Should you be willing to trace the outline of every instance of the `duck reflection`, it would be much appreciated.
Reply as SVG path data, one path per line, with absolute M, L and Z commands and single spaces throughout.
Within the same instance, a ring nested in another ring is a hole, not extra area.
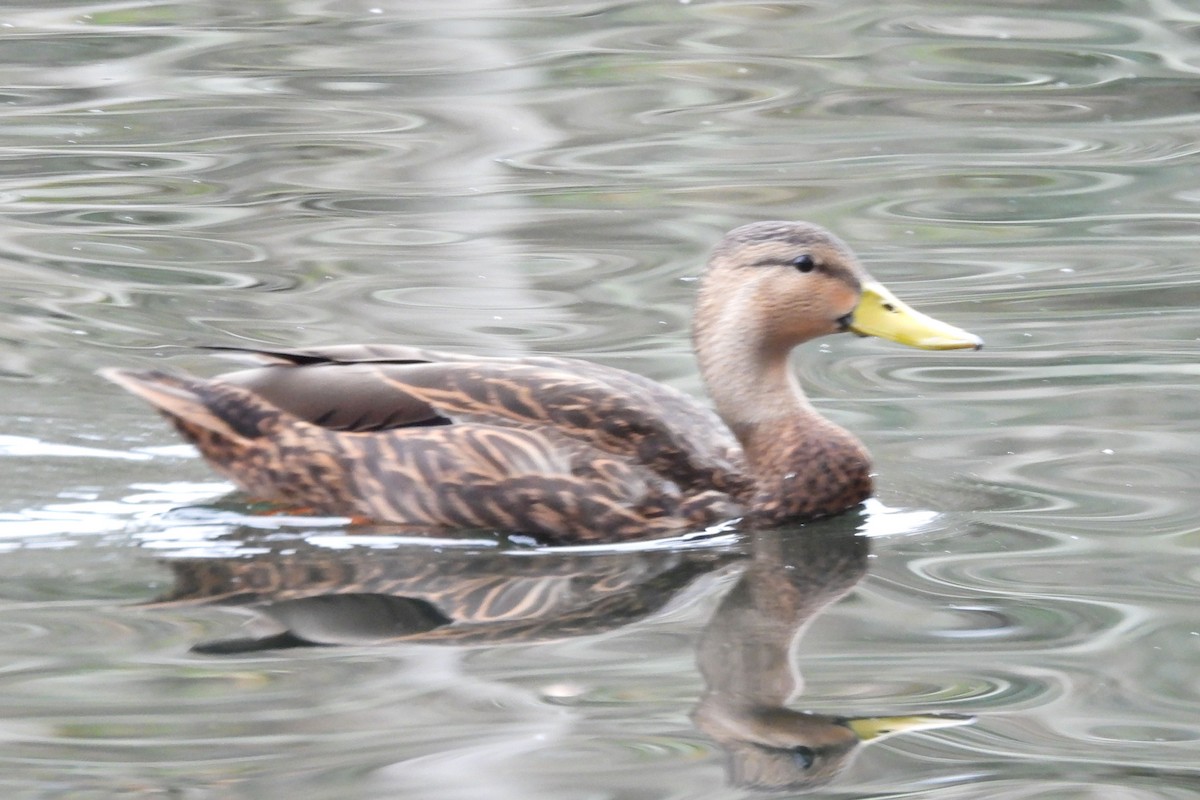
M 240 557 L 167 559 L 176 579 L 173 590 L 153 605 L 220 605 L 249 607 L 255 614 L 251 636 L 197 644 L 193 649 L 200 653 L 225 654 L 291 647 L 439 641 L 463 645 L 537 642 L 594 634 L 628 625 L 651 615 L 682 595 L 709 593 L 734 582 L 701 634 L 696 658 L 706 687 L 692 715 L 696 726 L 725 750 L 731 783 L 760 790 L 795 789 L 823 784 L 843 769 L 861 744 L 901 732 L 965 724 L 971 718 L 945 714 L 853 718 L 790 709 L 802 685 L 793 658 L 799 640 L 815 616 L 848 592 L 866 573 L 869 540 L 855 532 L 852 518 L 790 532 L 784 530 L 753 533 L 736 546 L 603 551 L 433 548 L 423 545 L 381 549 L 332 550 L 289 543 L 289 551 Z
M 439 549 L 418 545 L 385 550 L 371 548 L 332 550 L 292 543 L 286 553 L 268 553 L 245 557 L 166 559 L 175 576 L 172 591 L 151 605 L 216 605 L 249 607 L 254 613 L 251 637 L 202 643 L 191 648 L 197 653 L 222 654 L 304 646 L 434 642 L 469 644 L 533 643 L 593 634 L 621 627 L 654 613 L 696 581 L 736 565 L 743 557 L 736 549 L 706 549 L 588 552 L 509 550 Z
M 860 744 L 901 732 L 952 726 L 972 722 L 972 717 L 948 714 L 875 717 L 849 717 L 792 710 L 788 706 L 803 686 L 793 658 L 803 633 L 819 613 L 850 591 L 866 573 L 870 540 L 836 521 L 823 528 L 810 528 L 802 532 L 764 531 L 751 535 L 748 564 L 702 633 L 697 658 L 706 688 L 692 716 L 697 727 L 722 745 L 727 754 L 727 767 L 732 784 L 763 790 L 793 790 L 825 784 L 846 766 Z

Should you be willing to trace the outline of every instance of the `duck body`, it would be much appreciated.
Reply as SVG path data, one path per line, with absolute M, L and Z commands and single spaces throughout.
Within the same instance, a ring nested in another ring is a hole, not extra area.
M 108 376 L 162 410 L 184 438 L 196 445 L 212 466 L 253 497 L 328 513 L 421 527 L 519 531 L 554 541 L 626 540 L 737 517 L 749 487 L 740 450 L 717 416 L 684 394 L 634 374 L 586 362 L 551 358 L 476 358 L 400 346 L 351 346 L 312 350 L 252 352 L 268 364 L 207 380 L 155 371 L 109 371 Z
M 680 392 L 636 374 L 590 362 L 550 357 L 486 358 L 397 346 L 347 346 L 305 350 L 249 351 L 264 364 L 208 380 L 158 371 L 105 370 L 103 374 L 158 408 L 216 469 L 254 497 L 332 514 L 423 528 L 488 529 L 525 533 L 553 542 L 611 542 L 662 536 L 740 516 L 759 526 L 834 514 L 860 503 L 871 493 L 869 458 L 857 438 L 819 415 L 805 399 L 787 362 L 792 347 L 813 337 L 845 330 L 904 339 L 856 322 L 873 284 L 843 243 L 816 225 L 783 222 L 750 224 L 728 234 L 712 255 L 698 297 L 694 338 L 700 366 L 716 411 Z M 901 306 L 924 327 L 916 346 L 975 347 L 978 339 Z M 900 302 L 888 295 L 878 304 L 893 307 Z

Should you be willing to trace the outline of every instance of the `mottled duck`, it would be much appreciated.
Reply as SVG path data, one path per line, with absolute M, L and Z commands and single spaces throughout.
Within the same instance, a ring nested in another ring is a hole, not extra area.
M 818 226 L 801 222 L 757 222 L 734 229 L 715 246 L 699 287 L 693 336 L 699 367 L 716 412 L 690 396 L 636 374 L 588 362 L 552 357 L 499 358 L 452 354 L 402 346 L 357 345 L 253 352 L 265 365 L 206 379 L 154 370 L 105 369 L 102 374 L 157 407 L 216 469 L 252 497 L 321 513 L 427 529 L 486 529 L 529 534 L 551 543 L 613 542 L 664 536 L 740 517 L 750 526 L 766 526 L 836 514 L 860 503 L 872 493 L 869 458 L 858 438 L 820 415 L 804 396 L 787 358 L 795 346 L 820 336 L 847 331 L 928 349 L 979 348 L 980 338 L 912 310 L 872 279 L 843 241 Z

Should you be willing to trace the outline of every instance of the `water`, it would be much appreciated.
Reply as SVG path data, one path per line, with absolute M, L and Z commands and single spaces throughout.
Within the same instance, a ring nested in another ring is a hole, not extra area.
M 0 291 L 2 644 L 0 788 L 17 798 L 742 797 L 775 760 L 720 731 L 745 708 L 704 704 L 713 691 L 819 716 L 786 719 L 791 731 L 824 715 L 973 714 L 974 723 L 907 733 L 856 749 L 824 785 L 788 790 L 811 797 L 1174 799 L 1200 796 L 1197 450 L 1197 106 L 1199 6 L 1190 2 L 901 3 L 420 3 L 8 3 L 1 11 Z M 835 228 L 901 297 L 988 340 L 982 353 L 925 353 L 843 336 L 807 347 L 796 366 L 820 407 L 869 442 L 879 476 L 879 503 L 788 536 L 723 534 L 661 546 L 551 552 L 487 537 L 434 543 L 348 533 L 339 522 L 251 517 L 237 504 L 213 504 L 226 488 L 141 405 L 90 374 L 101 364 L 213 370 L 212 359 L 177 345 L 389 341 L 481 352 L 570 354 L 624 367 L 699 392 L 686 334 L 694 277 L 707 249 L 726 228 L 759 218 L 804 218 Z M 286 628 L 331 646 L 269 649 L 270 637 Z M 465 602 L 463 585 L 491 594 L 499 606 Z M 777 660 L 793 642 L 800 682 Z

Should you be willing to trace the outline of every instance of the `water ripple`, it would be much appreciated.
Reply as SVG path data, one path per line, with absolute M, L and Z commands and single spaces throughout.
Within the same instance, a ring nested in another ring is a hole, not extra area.
M 804 699 L 807 709 L 836 713 L 850 705 L 864 709 L 891 708 L 896 713 L 920 713 L 929 708 L 952 710 L 968 709 L 976 713 L 997 709 L 1011 710 L 1044 706 L 1060 701 L 1070 693 L 1070 682 L 1054 672 L 1015 668 L 1008 670 L 994 668 L 973 670 L 970 675 L 942 674 L 914 664 L 917 659 L 910 651 L 875 658 L 864 656 L 855 662 L 873 674 L 872 680 L 864 681 L 858 676 L 848 679 L 838 674 L 845 666 L 841 664 L 806 666 L 806 680 L 820 683 L 826 694 L 806 692 Z
M 191 794 L 452 797 L 510 791 L 526 796 L 724 796 L 719 752 L 686 724 L 697 685 L 693 640 L 721 593 L 633 628 L 546 646 L 316 648 L 215 658 L 185 652 L 194 641 L 234 636 L 246 619 L 231 609 L 141 609 L 168 579 L 159 556 L 244 556 L 293 546 L 393 548 L 412 543 L 331 520 L 257 517 L 212 499 L 228 489 L 154 417 L 86 374 L 99 363 L 210 369 L 212 362 L 161 342 L 323 343 L 379 339 L 484 352 L 549 352 L 598 357 L 699 391 L 686 330 L 698 267 L 721 230 L 756 217 L 810 218 L 829 224 L 857 247 L 873 272 L 920 308 L 985 335 L 984 352 L 928 354 L 840 336 L 807 348 L 797 365 L 819 408 L 860 432 L 873 451 L 880 494 L 869 577 L 810 627 L 796 660 L 807 678 L 805 701 L 836 711 L 923 711 L 942 706 L 980 715 L 975 727 L 870 747 L 833 792 L 855 796 L 1175 798 L 1194 795 L 1199 711 L 1195 484 L 1195 246 L 1200 239 L 1200 193 L 1196 189 L 1196 15 L 1179 3 L 982 5 L 540 2 L 511 6 L 383 0 L 357 3 L 203 5 L 27 3 L 4 10 L 0 199 L 5 211 L 0 369 L 9 409 L 0 460 L 7 468 L 0 540 L 5 565 L 3 789 L 11 794 L 152 792 L 162 785 Z M 500 547 L 485 537 L 430 549 Z
M 977 591 L 980 599 L 970 603 L 952 602 L 934 612 L 928 612 L 920 631 L 877 632 L 880 644 L 890 642 L 896 647 L 920 645 L 935 647 L 943 653 L 958 649 L 974 652 L 1061 652 L 1068 648 L 1097 649 L 1132 626 L 1141 614 L 1125 604 L 1057 596 L 1052 602 L 1042 594 L 1031 589 L 1026 591 L 1010 590 L 1007 595 L 984 599 L 986 593 Z M 912 565 L 914 575 L 944 588 L 961 586 L 962 575 L 948 569 L 952 579 L 944 582 L 938 579 L 940 573 L 919 562 Z
M 1000 15 L 973 13 L 951 14 L 925 14 L 890 17 L 873 22 L 869 28 L 883 33 L 909 35 L 923 39 L 932 36 L 958 39 L 1045 42 L 1061 46 L 1062 42 L 1075 41 L 1095 46 L 1104 45 L 1128 44 L 1140 40 L 1142 36 L 1138 26 L 1099 16 L 1089 19 L 1060 12 L 1027 16 L 1019 12 Z

